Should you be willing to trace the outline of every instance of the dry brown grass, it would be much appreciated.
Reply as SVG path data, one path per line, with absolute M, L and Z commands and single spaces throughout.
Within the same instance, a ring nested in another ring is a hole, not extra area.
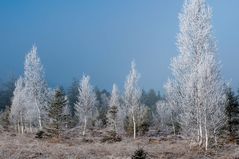
M 154 159 L 179 158 L 183 159 L 192 158 L 221 158 L 221 159 L 225 158 L 231 159 L 239 157 L 239 149 L 235 146 L 231 145 L 227 145 L 222 148 L 208 151 L 206 155 L 204 151 L 199 151 L 196 149 L 189 149 L 188 142 L 182 139 L 176 139 L 172 137 L 166 138 L 156 138 L 152 139 L 146 138 L 140 138 L 136 140 L 129 138 L 125 138 L 120 142 L 109 144 L 100 142 L 100 138 L 98 137 L 93 138 L 94 142 L 92 143 L 83 142 L 82 137 L 78 137 L 65 139 L 58 139 L 56 138 L 45 140 L 34 139 L 34 135 L 29 134 L 25 135 L 17 135 L 15 136 L 10 133 L 3 132 L 0 136 L 0 159 L 26 159 L 30 158 L 41 159 L 49 158 L 47 159 L 130 159 L 130 157 L 136 149 L 140 146 L 144 148 L 148 153 L 150 158 Z

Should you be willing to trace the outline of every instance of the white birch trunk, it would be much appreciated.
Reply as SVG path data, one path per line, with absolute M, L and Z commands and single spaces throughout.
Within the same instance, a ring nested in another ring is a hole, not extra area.
M 23 119 L 22 114 L 21 115 L 21 133 L 24 134 Z
M 201 146 L 203 142 L 202 140 L 203 140 L 202 126 L 201 116 L 200 118 L 199 116 L 200 121 L 199 122 L 199 134 L 200 132 L 199 140 L 200 138 L 199 142 L 199 146 Z
M 136 139 L 136 125 L 135 116 L 133 114 L 133 127 L 134 135 L 134 139 Z
M 87 120 L 85 115 L 84 122 L 83 135 L 84 136 L 85 136 L 86 128 Z
M 208 148 L 208 136 L 207 123 L 207 117 L 205 113 L 205 127 L 204 125 L 205 129 L 205 149 L 207 152 Z
M 35 97 L 35 102 L 38 113 L 38 117 L 39 129 L 42 130 L 42 126 L 41 115 L 40 109 L 37 103 L 37 101 Z
M 214 128 L 214 141 L 217 146 L 217 139 L 216 130 Z
M 33 132 L 32 129 L 31 119 L 30 122 L 30 130 L 31 134 Z

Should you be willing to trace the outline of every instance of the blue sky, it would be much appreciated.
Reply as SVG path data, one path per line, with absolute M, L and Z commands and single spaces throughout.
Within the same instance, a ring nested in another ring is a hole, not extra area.
M 68 87 L 73 77 L 80 78 L 83 73 L 91 75 L 92 80 L 92 84 L 102 88 L 111 89 L 113 83 L 118 84 L 122 89 L 124 80 L 130 69 L 130 60 L 135 59 L 138 69 L 141 74 L 140 84 L 142 88 L 146 89 L 153 88 L 158 90 L 162 90 L 164 84 L 170 75 L 170 71 L 169 67 L 170 59 L 178 54 L 175 44 L 178 31 L 178 12 L 182 9 L 183 0 L 92 0 L 70 0 L 72 1 L 54 0 L 49 1 L 45 0 L 14 0 L 10 1 L 0 1 L 0 73 L 0 79 L 5 79 L 8 75 L 13 73 L 19 76 L 23 71 L 23 66 L 25 54 L 29 51 L 34 43 L 38 46 L 39 55 L 45 68 L 47 80 L 52 87 L 61 84 Z M 239 67 L 239 41 L 238 43 L 239 35 L 239 0 L 208 0 L 208 2 L 213 9 L 214 14 L 213 19 L 214 32 L 217 39 L 219 58 L 222 64 L 222 72 L 225 79 L 232 82 L 234 88 L 239 87 L 239 73 L 237 72 Z

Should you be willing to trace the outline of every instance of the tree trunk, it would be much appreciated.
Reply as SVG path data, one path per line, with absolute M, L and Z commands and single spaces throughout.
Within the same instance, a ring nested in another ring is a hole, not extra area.
M 37 101 L 35 97 L 35 102 L 38 113 L 38 117 L 39 129 L 42 130 L 42 126 L 41 115 L 40 109 L 37 103 Z
M 208 150 L 208 131 L 207 131 L 207 117 L 205 113 L 205 126 L 204 126 L 205 127 L 205 149 L 207 151 Z M 206 112 L 205 112 L 206 113 Z
M 136 139 L 136 125 L 135 116 L 133 114 L 133 127 L 134 135 L 134 139 Z
M 23 134 L 24 133 L 23 120 L 22 113 L 21 115 L 21 133 Z
M 83 135 L 84 137 L 85 135 L 86 128 L 87 120 L 85 115 L 84 122 Z
M 17 132 L 20 133 L 20 123 L 21 122 L 17 121 Z
M 216 130 L 214 128 L 214 141 L 217 146 L 217 139 Z
M 208 133 L 206 129 L 205 136 L 206 137 L 205 141 L 206 139 L 205 144 L 205 149 L 207 152 L 208 148 Z
M 199 121 L 199 108 L 197 108 L 197 127 L 198 125 L 197 134 L 197 142 L 200 143 L 200 129 L 199 126 L 200 128 L 199 124 L 200 126 Z M 200 145 L 200 144 L 199 143 L 199 145 Z
M 31 119 L 30 122 L 30 131 L 32 134 L 32 128 Z
M 200 117 L 199 128 L 199 135 L 200 133 L 199 140 L 199 146 L 201 146 L 203 142 L 203 138 L 202 129 L 202 122 Z
M 198 109 L 197 113 L 199 122 L 198 120 L 198 122 L 199 126 L 198 124 L 199 128 L 199 147 L 201 147 L 203 143 L 203 129 L 202 131 L 203 127 L 202 124 L 203 120 L 202 122 L 203 119 L 202 114 L 202 110 L 200 105 L 198 101 L 199 101 L 198 96 L 197 98 L 197 108 L 198 106 L 197 110 Z

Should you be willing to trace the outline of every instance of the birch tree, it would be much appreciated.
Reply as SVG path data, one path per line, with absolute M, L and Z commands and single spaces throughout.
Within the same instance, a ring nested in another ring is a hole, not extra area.
M 133 127 L 133 132 L 134 140 L 136 137 L 136 124 L 138 114 L 140 107 L 140 103 L 141 91 L 138 85 L 139 75 L 136 69 L 136 66 L 134 61 L 132 61 L 131 65 L 131 69 L 129 74 L 126 79 L 125 84 L 125 88 L 124 101 L 126 112 L 128 116 L 128 117 L 132 117 Z
M 15 89 L 13 93 L 12 106 L 11 104 L 10 118 L 11 122 L 13 122 L 17 131 L 22 133 L 23 135 L 24 131 L 24 116 L 26 108 L 25 105 L 25 98 L 27 98 L 23 95 L 25 95 L 24 91 L 24 82 L 22 77 L 21 77 L 16 81 L 15 88 Z
M 183 133 L 193 140 L 196 140 L 199 146 L 204 146 L 207 151 L 209 138 L 214 138 L 215 143 L 218 132 L 223 123 L 225 104 L 225 95 L 224 82 L 221 77 L 220 66 L 216 56 L 216 46 L 212 30 L 211 20 L 212 12 L 204 0 L 186 0 L 182 11 L 179 15 L 180 27 L 180 32 L 177 39 L 177 44 L 180 54 L 171 61 L 171 68 L 173 77 L 166 85 L 166 92 L 169 103 L 173 106 L 177 106 L 179 110 L 179 115 L 178 115 Z
M 94 92 L 90 83 L 90 76 L 86 76 L 84 74 L 80 82 L 79 89 L 78 87 L 79 94 L 77 103 L 75 105 L 76 111 L 79 118 L 79 119 L 83 119 L 83 136 L 85 136 L 87 123 L 88 120 L 92 114 L 96 101 L 96 97 Z
M 33 120 L 37 120 L 38 122 L 38 126 L 41 131 L 42 127 L 42 116 L 46 117 L 47 102 L 48 96 L 48 91 L 45 79 L 44 78 L 44 72 L 43 67 L 37 53 L 37 49 L 36 46 L 33 46 L 31 51 L 26 55 L 24 69 L 24 77 L 27 100 L 32 104 L 30 104 L 28 109 L 31 109 L 32 111 L 31 113 L 34 118 Z

